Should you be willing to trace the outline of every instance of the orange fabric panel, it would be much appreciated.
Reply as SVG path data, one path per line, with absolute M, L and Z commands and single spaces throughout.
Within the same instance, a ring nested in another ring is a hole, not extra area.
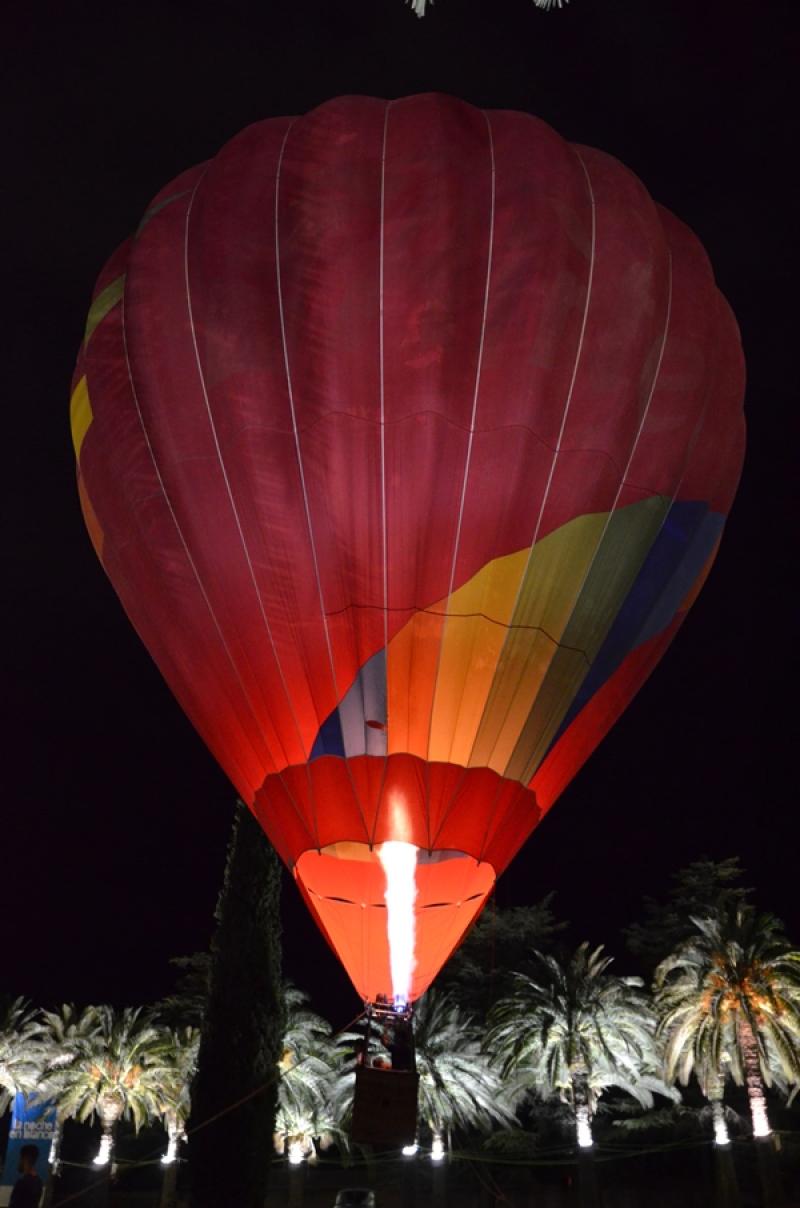
M 436 684 L 440 644 L 445 617 L 424 612 L 417 612 L 388 645 L 387 660 L 388 749 L 390 753 L 406 751 L 427 759 L 430 734 L 430 720 Z

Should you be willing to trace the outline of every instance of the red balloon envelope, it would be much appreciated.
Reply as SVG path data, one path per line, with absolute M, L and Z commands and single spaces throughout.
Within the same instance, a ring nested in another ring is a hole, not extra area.
M 417 847 L 413 999 L 427 987 L 485 901 L 493 883 L 646 678 L 670 642 L 709 571 L 739 476 L 744 445 L 742 356 L 737 328 L 696 237 L 652 201 L 633 174 L 602 152 L 568 144 L 540 120 L 514 112 L 484 112 L 446 96 L 428 95 L 391 102 L 366 98 L 337 99 L 298 119 L 272 119 L 247 128 L 208 163 L 186 172 L 157 195 L 134 236 L 112 257 L 99 278 L 75 375 L 71 412 L 83 510 L 96 551 L 126 610 L 180 703 L 288 865 L 317 920 L 365 999 L 391 991 L 382 844 L 393 839 Z

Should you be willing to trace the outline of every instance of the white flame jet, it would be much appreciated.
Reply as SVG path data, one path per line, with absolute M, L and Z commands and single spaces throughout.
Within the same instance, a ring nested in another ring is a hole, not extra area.
M 396 1003 L 406 1005 L 410 997 L 412 976 L 415 965 L 415 924 L 414 905 L 417 894 L 415 877 L 417 850 L 415 845 L 399 841 L 386 841 L 380 847 L 377 853 L 386 877 L 385 899 L 387 907 L 387 925 L 393 998 Z

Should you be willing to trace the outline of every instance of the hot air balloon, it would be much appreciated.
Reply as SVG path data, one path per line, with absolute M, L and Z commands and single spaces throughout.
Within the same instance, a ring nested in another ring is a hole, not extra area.
M 287 864 L 309 908 L 364 999 L 417 999 L 481 909 L 500 874 L 640 687 L 667 648 L 710 571 L 739 476 L 744 445 L 743 366 L 738 330 L 698 240 L 617 161 L 600 151 L 568 144 L 543 122 L 519 112 L 485 112 L 447 96 L 425 95 L 389 102 L 359 96 L 334 100 L 297 119 L 269 119 L 245 129 L 208 162 L 181 174 L 154 198 L 135 233 L 111 258 L 97 281 L 73 385 L 71 414 L 82 511 L 98 556 L 124 608 L 181 705 Z

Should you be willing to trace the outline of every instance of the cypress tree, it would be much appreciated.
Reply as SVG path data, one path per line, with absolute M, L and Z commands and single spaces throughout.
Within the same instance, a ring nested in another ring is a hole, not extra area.
M 236 811 L 221 893 L 216 908 L 216 929 L 212 944 L 208 1005 L 202 1028 L 197 1073 L 193 1088 L 189 1148 L 189 1166 L 192 1208 L 220 1208 L 227 1203 L 242 1208 L 263 1208 L 270 1166 L 277 1097 L 277 1064 L 281 1056 L 285 1021 L 281 982 L 280 907 L 281 863 L 250 811 L 239 801 Z

